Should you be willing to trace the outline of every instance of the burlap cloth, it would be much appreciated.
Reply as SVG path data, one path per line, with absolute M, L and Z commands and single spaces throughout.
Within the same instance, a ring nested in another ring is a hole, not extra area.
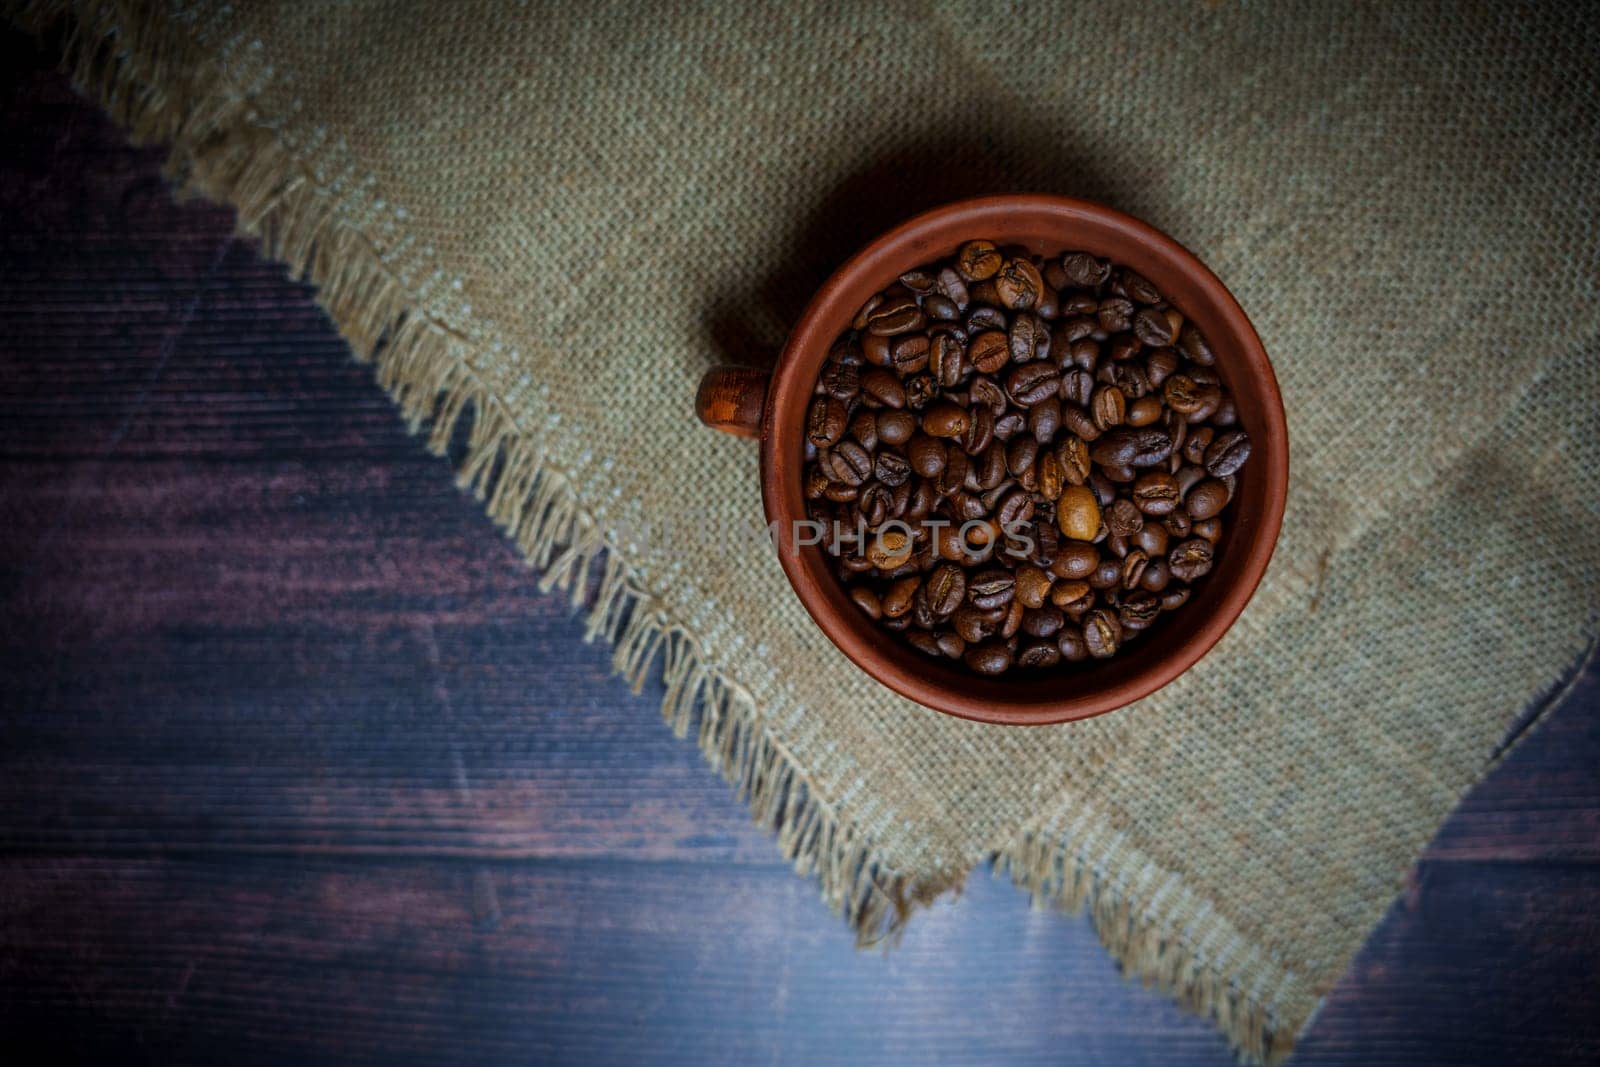
M 1600 166 L 1600 32 L 1580 7 L 1128 5 L 850 4 L 834 9 L 460 2 L 125 5 L 54 0 L 16 13 L 64 44 L 76 77 L 140 137 L 174 142 L 174 166 L 191 188 L 239 206 L 242 228 L 316 282 L 337 324 L 441 450 L 451 443 L 465 477 L 547 577 L 572 581 L 630 677 L 664 663 L 667 717 L 740 784 L 784 848 L 861 931 L 880 935 L 989 856 L 1042 898 L 1089 906 L 1102 937 L 1127 967 L 1211 1015 L 1247 1057 L 1285 1053 L 1456 799 L 1485 771 L 1517 717 L 1571 667 L 1593 635 L 1600 582 Z M 1083 724 L 1023 731 L 962 723 L 900 700 L 857 671 L 813 628 L 760 540 L 702 534 L 759 520 L 756 448 L 698 427 L 691 414 L 696 379 L 711 361 L 769 359 L 813 288 L 859 243 L 911 212 L 962 195 L 1025 188 L 1097 198 L 1149 219 L 1199 252 L 1240 297 L 1276 362 L 1293 438 L 1291 499 L 1274 566 L 1244 617 L 1203 663 L 1141 705 Z

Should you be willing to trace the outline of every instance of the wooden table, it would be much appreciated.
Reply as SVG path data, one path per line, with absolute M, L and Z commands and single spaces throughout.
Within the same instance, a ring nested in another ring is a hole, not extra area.
M 11 1050 L 25 1037 L 72 1058 L 253 1062 L 1229 1063 L 1213 1028 L 1119 977 L 1084 919 L 1034 912 L 1012 887 L 979 872 L 961 897 L 920 918 L 895 954 L 862 953 L 689 745 L 674 740 L 658 719 L 659 682 L 637 698 L 609 674 L 607 649 L 583 644 L 563 598 L 539 595 L 514 550 L 414 440 L 301 287 L 233 236 L 227 210 L 170 202 L 157 151 L 130 149 L 98 111 L 76 99 L 30 44 L 7 32 L 0 206 L 0 621 L 5 633 L 0 745 L 0 1017 Z M 1461 805 L 1303 1041 L 1299 1063 L 1593 1062 L 1600 1052 L 1600 680 L 1593 674 Z

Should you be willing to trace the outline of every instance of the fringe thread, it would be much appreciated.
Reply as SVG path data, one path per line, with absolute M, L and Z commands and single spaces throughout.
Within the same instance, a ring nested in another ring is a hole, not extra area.
M 81 93 L 100 103 L 135 141 L 171 144 L 167 173 L 184 190 L 233 205 L 240 233 L 258 238 L 264 252 L 316 286 L 319 300 L 360 361 L 370 362 L 414 433 L 428 428 L 427 448 L 445 455 L 463 418 L 471 420 L 457 483 L 474 494 L 541 575 L 540 588 L 568 590 L 575 606 L 588 605 L 586 637 L 614 643 L 614 667 L 638 693 L 659 662 L 665 687 L 661 714 L 680 738 L 694 729 L 700 749 L 747 803 L 757 823 L 770 829 L 798 873 L 817 876 L 825 902 L 844 916 L 863 945 L 895 941 L 912 912 L 965 882 L 966 869 L 916 879 L 891 872 L 868 840 L 813 793 L 788 751 L 765 729 L 749 695 L 706 663 L 694 638 L 672 621 L 663 603 L 634 581 L 630 568 L 579 501 L 568 478 L 552 466 L 538 438 L 526 432 L 471 370 L 469 342 L 426 316 L 363 234 L 342 220 L 301 161 L 254 114 L 250 97 L 231 88 L 223 71 L 178 27 L 116 0 L 37 0 L 4 4 L 13 21 L 40 36 L 64 31 L 63 66 Z M 1235 987 L 1154 924 L 1141 920 L 1127 894 L 1115 890 L 1058 837 L 1033 835 L 995 857 L 996 868 L 1041 899 L 1075 911 L 1087 907 L 1103 942 L 1126 970 L 1217 1022 L 1242 1057 L 1257 1064 L 1281 1061 L 1305 1019 L 1275 1020 L 1269 1007 Z M 595 569 L 600 581 L 592 601 L 587 586 Z

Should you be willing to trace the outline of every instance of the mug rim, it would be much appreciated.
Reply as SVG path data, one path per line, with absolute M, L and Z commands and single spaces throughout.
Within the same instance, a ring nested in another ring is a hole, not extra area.
M 1165 686 L 1200 660 L 1235 622 L 1260 584 L 1276 545 L 1287 497 L 1288 441 L 1280 389 L 1261 340 L 1239 303 L 1216 275 L 1176 240 L 1139 219 L 1095 202 L 1047 194 L 1010 194 L 954 201 L 915 216 L 869 241 L 824 282 L 795 323 L 772 375 L 762 416 L 760 465 L 763 508 L 785 576 L 816 625 L 853 663 L 893 691 L 933 710 L 977 721 L 1011 725 L 1040 725 L 1088 718 L 1120 708 Z M 796 521 L 806 519 L 800 486 L 804 468 L 803 423 L 820 360 L 805 360 L 805 354 L 829 351 L 842 330 L 837 317 L 841 299 L 851 291 L 875 292 L 907 269 L 947 254 L 953 228 L 960 240 L 997 236 L 1000 221 L 1024 215 L 1066 225 L 1089 222 L 1114 234 L 1119 243 L 1148 250 L 1180 271 L 1187 288 L 1224 322 L 1229 339 L 1229 374 L 1244 374 L 1259 383 L 1261 395 L 1253 407 L 1256 475 L 1264 480 L 1263 511 L 1252 513 L 1248 541 L 1228 547 L 1246 556 L 1206 618 L 1163 654 L 1147 656 L 1145 646 L 1130 651 L 1120 676 L 1089 695 L 1040 695 L 1040 685 L 972 675 L 970 685 L 939 684 L 934 675 L 945 668 L 909 660 L 896 636 L 873 625 L 871 635 L 860 625 L 862 617 L 831 573 L 820 581 L 794 537 Z

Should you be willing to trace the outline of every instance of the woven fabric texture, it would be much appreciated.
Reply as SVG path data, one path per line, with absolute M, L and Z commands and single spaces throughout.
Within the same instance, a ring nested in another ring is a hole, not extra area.
M 989 857 L 1041 898 L 1090 908 L 1103 939 L 1129 969 L 1211 1015 L 1247 1058 L 1281 1057 L 1390 901 L 1404 872 L 1528 706 L 1557 683 L 1593 639 L 1600 578 L 1600 26 L 1577 5 L 994 4 L 732 5 L 437 3 L 84 3 L 21 7 L 19 20 L 64 39 L 77 78 L 140 137 L 172 142 L 178 178 L 239 208 L 242 228 L 319 285 L 331 315 L 439 450 L 454 446 L 463 476 L 551 582 L 571 587 L 632 677 L 662 664 L 669 721 L 691 732 L 859 931 L 882 935 Z M 968 195 L 1024 189 L 1095 198 L 1147 219 L 1199 253 L 1240 298 L 1276 364 L 1290 423 L 1292 486 L 1277 558 L 1249 609 L 1212 653 L 1176 682 L 1130 709 L 1080 724 L 1021 731 L 955 721 L 898 698 L 852 667 L 812 625 L 759 538 L 705 535 L 760 524 L 756 448 L 700 427 L 691 415 L 697 378 L 711 363 L 770 359 L 814 288 L 860 244 L 916 210 Z

